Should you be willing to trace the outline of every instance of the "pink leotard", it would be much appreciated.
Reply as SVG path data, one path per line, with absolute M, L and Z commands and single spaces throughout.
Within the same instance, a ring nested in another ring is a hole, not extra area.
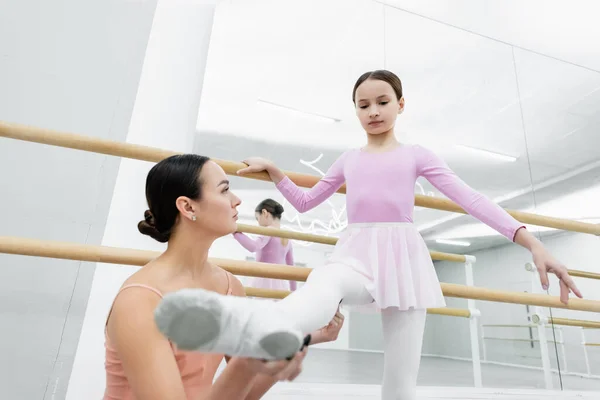
M 414 196 L 414 189 L 417 178 L 421 176 L 425 178 L 442 193 L 459 205 L 473 216 L 513 241 L 517 230 L 523 226 L 499 206 L 467 185 L 449 168 L 445 162 L 431 151 L 419 145 L 401 145 L 392 150 L 380 153 L 372 153 L 357 149 L 347 151 L 338 158 L 319 182 L 312 189 L 304 190 L 298 187 L 287 176 L 277 184 L 277 188 L 292 205 L 300 212 L 305 212 L 319 205 L 332 195 L 346 182 L 346 192 L 347 214 L 349 223 L 403 222 L 413 222 Z
M 190 351 L 180 351 L 175 345 L 171 343 L 175 360 L 179 370 L 187 400 L 197 399 L 208 391 L 212 385 L 216 373 L 224 355 L 211 353 L 209 354 Z M 105 356 L 106 386 L 103 400 L 136 400 L 118 351 L 110 339 L 105 324 Z M 163 294 L 159 290 L 150 286 L 143 284 L 134 283 L 123 286 L 115 297 L 125 290 L 132 288 L 139 288 L 152 291 L 162 300 Z M 228 287 L 225 294 L 232 295 L 232 284 L 233 278 L 231 274 L 227 272 Z
M 256 253 L 256 260 L 260 262 L 280 264 L 294 265 L 293 252 L 293 248 L 289 240 L 285 246 L 281 239 L 276 237 L 259 236 L 255 241 L 242 233 L 236 232 L 233 237 L 245 248 L 251 252 Z M 296 291 L 297 285 L 296 281 L 289 281 L 289 288 L 284 285 L 284 281 L 280 280 L 265 278 L 256 278 L 253 282 L 253 287 L 257 287 L 269 289 L 288 290 Z

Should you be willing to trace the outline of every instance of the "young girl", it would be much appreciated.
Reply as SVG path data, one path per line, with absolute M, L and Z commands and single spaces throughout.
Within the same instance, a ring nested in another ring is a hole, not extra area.
M 106 387 L 104 400 L 136 399 L 140 400 L 167 399 L 208 400 L 213 399 L 244 400 L 259 399 L 278 380 L 293 380 L 299 373 L 305 351 L 296 354 L 290 362 L 266 362 L 238 357 L 228 360 L 228 365 L 218 378 L 213 382 L 217 369 L 223 358 L 223 354 L 189 352 L 177 347 L 161 334 L 154 321 L 154 311 L 162 297 L 184 288 L 200 288 L 229 297 L 244 296 L 244 288 L 234 276 L 208 261 L 208 251 L 215 239 L 235 232 L 239 199 L 230 191 L 226 175 L 217 164 L 202 156 L 185 154 L 170 157 L 156 164 L 147 175 L 146 194 L 149 207 L 138 227 L 140 232 L 168 245 L 167 250 L 128 278 L 116 297 L 106 323 Z M 334 341 L 341 326 L 341 321 L 337 320 L 311 335 L 312 342 Z M 275 332 L 279 337 L 284 329 Z
M 256 253 L 256 260 L 260 262 L 293 265 L 293 251 L 291 242 L 287 239 L 265 236 L 261 236 L 255 240 L 250 239 L 249 237 L 240 232 L 236 232 L 233 237 L 245 248 L 249 251 Z M 255 217 L 260 226 L 267 227 L 280 228 L 280 221 L 284 210 L 283 206 L 274 200 L 270 199 L 265 199 L 255 208 Z M 296 290 L 297 286 L 296 281 L 289 281 L 289 284 L 283 280 L 264 278 L 254 278 L 251 282 L 250 286 L 258 288 L 281 290 Z
M 459 179 L 439 157 L 422 146 L 402 144 L 395 139 L 394 128 L 397 116 L 403 112 L 405 103 L 400 79 L 390 71 L 380 70 L 363 74 L 355 84 L 352 96 L 358 118 L 367 135 L 367 146 L 347 151 L 339 157 L 321 180 L 310 190 L 300 189 L 271 162 L 258 158 L 244 160 L 248 167 L 238 173 L 267 171 L 278 189 L 301 213 L 315 207 L 332 195 L 346 182 L 347 186 L 346 200 L 349 225 L 340 238 L 327 265 L 313 270 L 304 286 L 267 310 L 256 311 L 258 305 L 245 299 L 238 301 L 200 291 L 177 294 L 160 306 L 172 305 L 182 317 L 173 328 L 182 329 L 197 323 L 191 310 L 200 310 L 214 317 L 214 326 L 224 330 L 236 331 L 239 337 L 261 337 L 260 327 L 250 322 L 270 315 L 273 323 L 293 317 L 299 330 L 306 333 L 325 323 L 334 313 L 340 302 L 361 305 L 373 302 L 382 312 L 384 343 L 384 373 L 382 385 L 382 400 L 412 400 L 416 398 L 416 387 L 427 308 L 446 306 L 428 249 L 413 222 L 415 180 L 422 175 L 442 192 L 472 215 L 531 252 L 540 273 L 543 286 L 548 287 L 548 272 L 554 272 L 560 280 L 562 302 L 568 302 L 569 290 L 581 297 L 565 267 L 554 259 L 537 239 L 500 207 L 472 189 Z M 196 339 L 197 349 L 211 349 L 212 343 Z M 190 340 L 196 333 L 189 331 L 174 340 Z M 257 355 L 263 345 L 255 339 Z M 162 331 L 174 338 L 175 329 Z M 222 341 L 213 351 L 224 345 Z

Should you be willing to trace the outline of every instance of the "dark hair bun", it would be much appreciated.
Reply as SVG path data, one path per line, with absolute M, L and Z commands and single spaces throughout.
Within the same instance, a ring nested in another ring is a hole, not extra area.
M 280 216 L 282 215 L 284 211 L 284 207 L 280 204 L 279 203 L 274 206 L 275 214 Z
M 152 226 L 155 226 L 155 221 L 154 216 L 150 210 L 146 210 L 144 213 L 144 218 L 147 223 Z
M 272 199 L 268 198 L 260 202 L 254 211 L 260 213 L 263 209 L 270 213 L 274 218 L 281 219 L 284 209 L 282 205 L 276 201 Z
M 164 233 L 160 232 L 156 227 L 154 217 L 150 210 L 146 210 L 144 214 L 144 219 L 138 223 L 138 229 L 141 234 L 147 235 L 158 241 L 162 243 L 168 242 L 170 236 L 170 232 Z

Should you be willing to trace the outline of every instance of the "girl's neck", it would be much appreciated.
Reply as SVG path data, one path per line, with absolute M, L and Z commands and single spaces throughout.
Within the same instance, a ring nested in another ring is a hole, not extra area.
M 280 228 L 280 220 L 274 220 L 272 224 L 268 227 L 276 228 Z
M 390 131 L 383 133 L 375 135 L 367 134 L 367 145 L 365 146 L 365 150 L 377 152 L 384 151 L 396 146 L 399 145 L 399 141 L 396 138 L 392 129 Z

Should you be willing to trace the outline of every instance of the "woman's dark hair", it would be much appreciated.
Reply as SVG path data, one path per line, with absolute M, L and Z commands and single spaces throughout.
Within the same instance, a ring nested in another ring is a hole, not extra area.
M 390 71 L 386 70 L 376 70 L 374 71 L 367 72 L 360 76 L 354 86 L 352 94 L 352 99 L 353 103 L 356 103 L 355 98 L 356 91 L 359 86 L 364 82 L 369 79 L 374 80 L 380 80 L 386 82 L 391 85 L 396 95 L 398 100 L 402 98 L 403 94 L 402 88 L 402 84 L 400 79 L 397 75 Z
M 268 198 L 260 202 L 256 208 L 254 212 L 261 213 L 263 209 L 267 210 L 273 217 L 277 219 L 281 219 L 284 209 L 282 205 L 276 201 L 272 199 Z
M 144 214 L 144 220 L 138 223 L 138 230 L 143 234 L 150 236 L 156 240 L 163 243 L 168 241 L 179 214 L 176 204 L 176 199 L 182 195 L 198 201 L 201 197 L 202 183 L 199 177 L 201 170 L 209 158 L 193 154 L 183 154 L 171 156 L 159 162 L 149 171 L 146 182 L 146 197 L 149 208 Z

